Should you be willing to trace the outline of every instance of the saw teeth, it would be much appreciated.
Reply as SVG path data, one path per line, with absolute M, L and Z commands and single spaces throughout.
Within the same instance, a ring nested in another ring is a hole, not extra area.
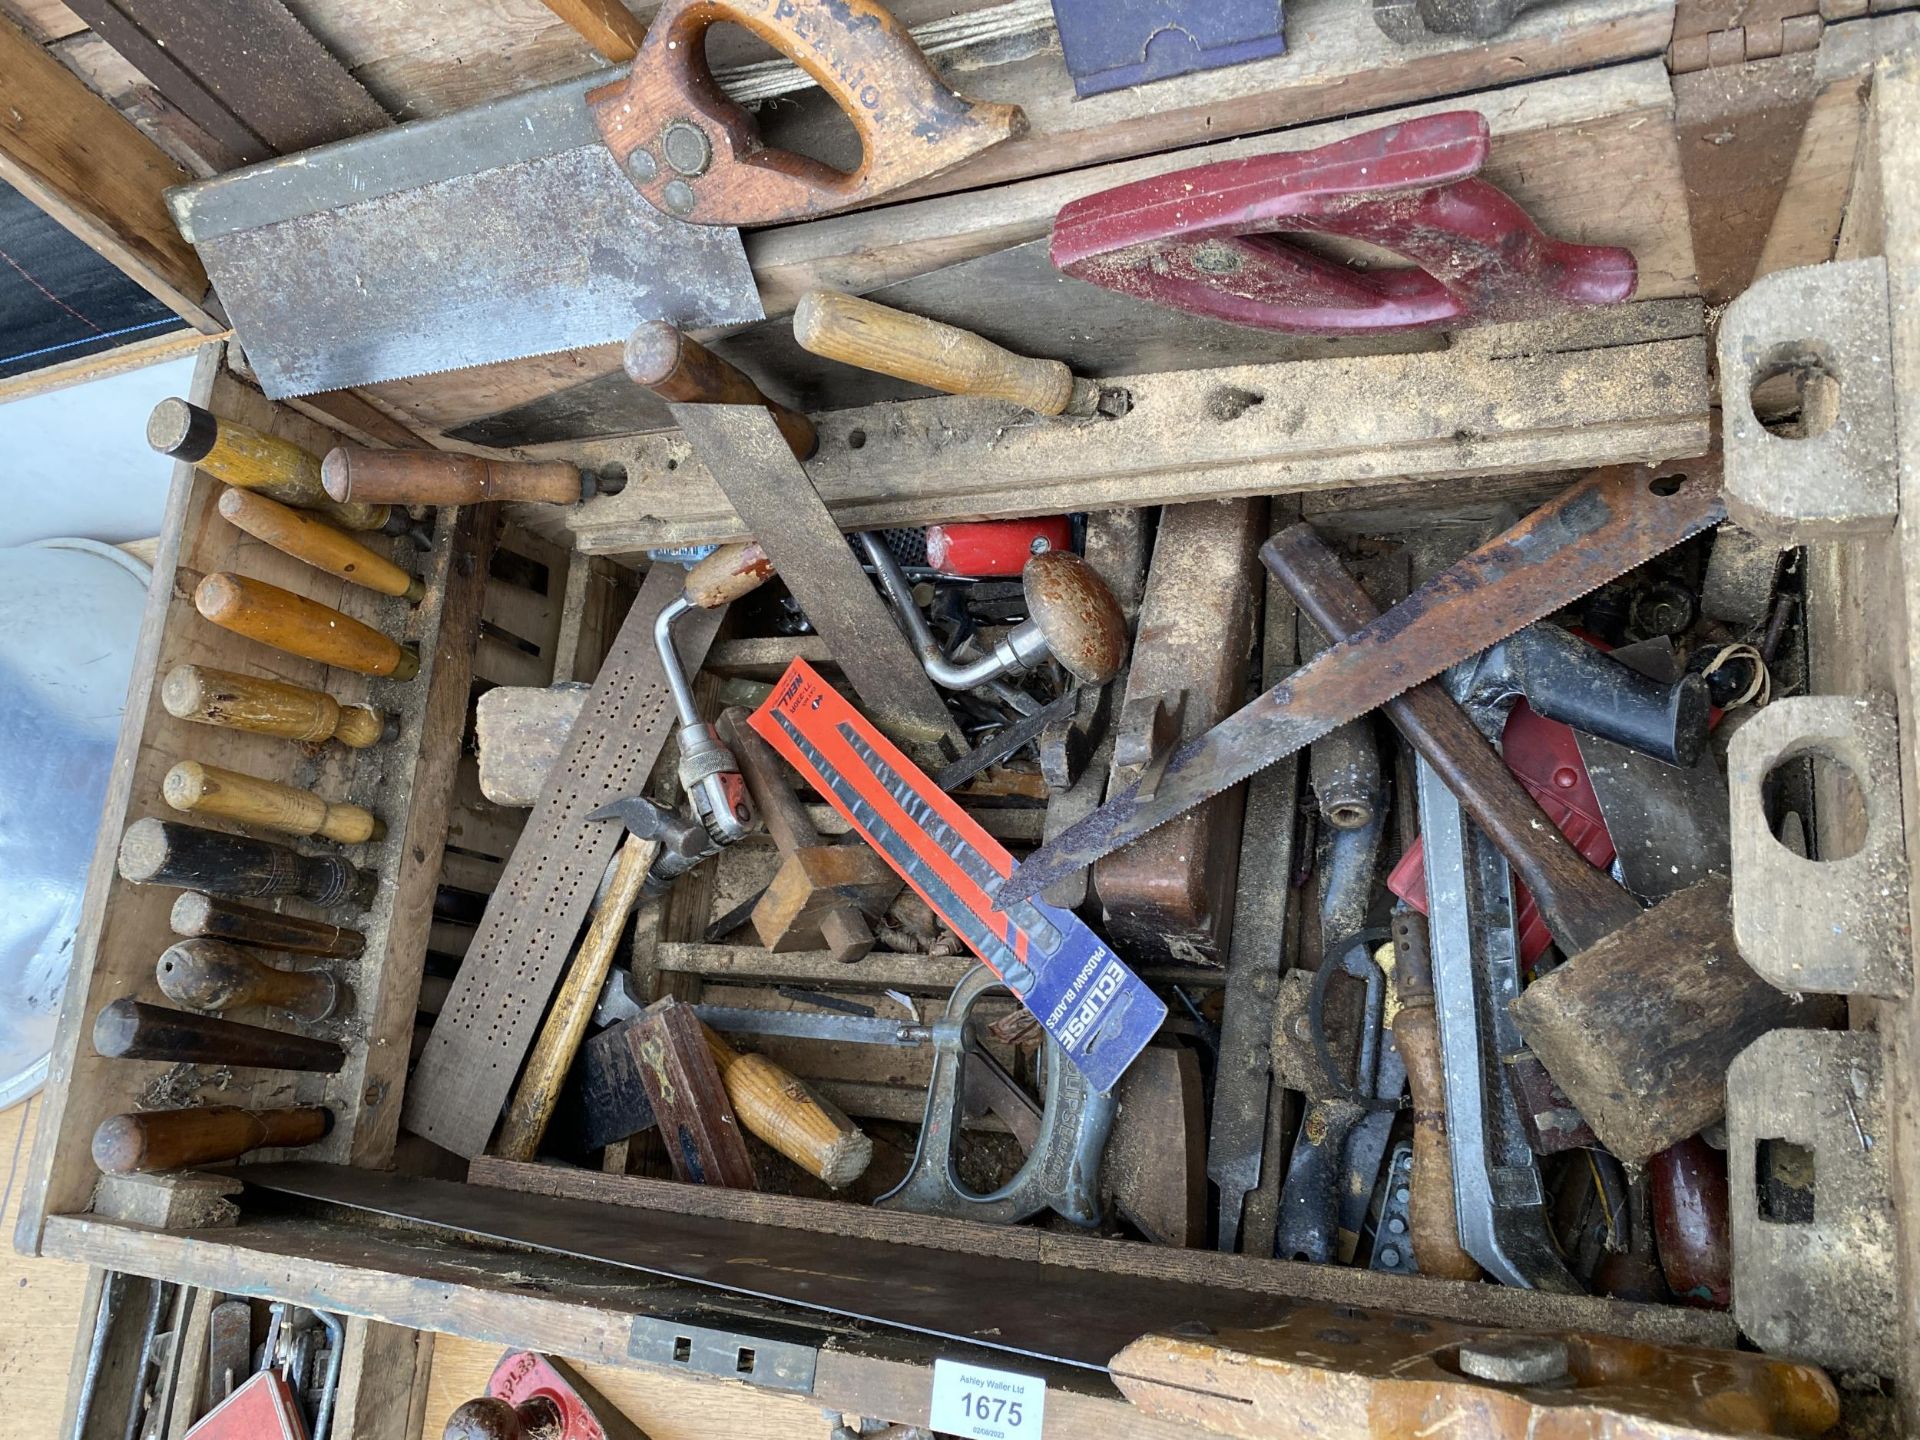
M 1203 793 L 1200 798 L 1067 869 L 1044 875 L 1030 885 L 1021 879 L 1034 859 L 1044 854 L 1048 847 L 1069 839 L 1073 832 L 1071 827 L 1028 857 L 993 893 L 995 904 L 1002 907 L 1032 898 L 1057 881 L 1078 873 L 1102 858 L 1142 839 L 1180 816 L 1222 794 L 1290 755 L 1297 754 L 1338 728 L 1338 723 L 1331 723 L 1312 733 L 1298 745 L 1283 753 L 1270 756 L 1242 773 Z M 1600 577 L 1594 583 L 1561 598 L 1549 614 L 1555 613 L 1658 555 L 1665 553 L 1705 530 L 1721 523 L 1722 517 L 1708 516 L 1686 527 L 1670 542 L 1615 574 Z M 1421 685 L 1433 681 L 1446 672 L 1450 665 L 1443 665 L 1413 678 L 1364 714 L 1371 713 Z M 1505 633 L 1509 635 L 1545 619 L 1547 615 L 1536 615 Z M 1110 805 L 1132 793 L 1139 786 L 1137 781 L 1126 793 L 1105 803 Z M 1096 811 L 1078 824 L 1085 824 L 1101 812 Z M 1169 774 L 1178 757 L 1177 753 L 1169 762 Z M 1229 716 L 1221 725 L 1230 724 L 1234 716 Z M 1204 735 L 1189 743 L 1202 743 Z

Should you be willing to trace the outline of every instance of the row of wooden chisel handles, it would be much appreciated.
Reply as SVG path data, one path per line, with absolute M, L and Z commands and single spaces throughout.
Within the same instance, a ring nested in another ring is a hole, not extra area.
M 171 919 L 179 940 L 157 961 L 157 987 L 178 1009 L 120 998 L 97 1014 L 93 1042 L 102 1057 L 337 1074 L 348 1056 L 339 1041 L 219 1018 L 228 1009 L 262 1007 L 314 1028 L 352 1011 L 347 986 L 328 968 L 281 968 L 260 952 L 302 957 L 305 965 L 356 959 L 366 946 L 361 932 L 252 907 L 241 900 L 292 898 L 322 907 L 368 908 L 378 891 L 378 874 L 334 853 L 312 855 L 249 835 L 146 817 L 131 824 L 122 839 L 118 869 L 129 882 L 183 887 Z M 413 605 L 426 598 L 424 581 L 354 537 L 354 532 L 424 538 L 416 507 L 496 501 L 578 503 L 609 487 L 601 477 L 565 462 L 522 462 L 443 452 L 336 448 L 323 458 L 280 438 L 219 418 L 183 400 L 168 399 L 150 417 L 147 436 L 155 449 L 224 482 L 217 512 L 248 535 L 329 575 Z M 941 390 L 1001 399 L 1049 415 L 1095 413 L 1100 391 L 1059 362 L 1017 355 L 970 333 L 835 292 L 806 295 L 795 312 L 795 335 L 809 351 Z M 395 681 L 413 680 L 421 667 L 417 649 L 332 607 L 246 575 L 218 573 L 199 577 L 192 596 L 199 615 L 234 634 L 320 664 Z M 180 665 L 163 678 L 161 703 L 178 719 L 315 744 L 368 748 L 397 736 L 396 718 L 297 684 L 200 665 Z M 255 1148 L 308 1145 L 329 1133 L 333 1116 L 318 1106 L 269 1111 L 207 1107 L 113 1115 L 95 1132 L 94 1157 L 108 1174 L 167 1169 L 233 1159 Z M 354 846 L 382 841 L 386 824 L 367 807 L 190 759 L 173 766 L 161 784 L 162 798 L 175 810 L 282 835 Z M 631 336 L 623 357 L 630 378 L 671 402 L 765 405 L 796 454 L 808 459 L 819 443 L 810 420 L 765 396 L 748 376 L 669 325 L 648 323 Z

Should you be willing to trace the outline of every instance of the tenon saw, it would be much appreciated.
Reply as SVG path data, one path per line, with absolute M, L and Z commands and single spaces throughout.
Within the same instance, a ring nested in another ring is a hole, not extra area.
M 1617 466 L 1597 471 L 1419 588 L 1398 606 L 1338 642 L 1211 730 L 1173 751 L 1163 770 L 1132 785 L 1040 847 L 991 893 L 1002 908 L 1023 900 L 1338 728 L 1725 518 L 1717 455 L 1658 466 Z
M 736 226 L 800 219 L 852 205 L 949 168 L 1026 128 L 1018 106 L 967 101 L 937 79 L 907 33 L 875 0 L 667 0 L 628 75 L 612 70 L 271 161 L 168 192 L 175 223 L 197 250 L 268 397 L 277 399 L 623 340 L 643 320 L 694 328 L 752 323 L 765 317 Z M 738 22 L 798 63 L 850 117 L 863 143 L 863 164 L 850 174 L 763 144 L 748 114 L 725 97 L 706 64 L 704 31 L 719 21 Z

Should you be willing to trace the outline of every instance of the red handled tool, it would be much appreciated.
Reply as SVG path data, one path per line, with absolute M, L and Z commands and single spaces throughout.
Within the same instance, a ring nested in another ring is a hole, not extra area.
M 1382 128 L 1314 149 L 1225 161 L 1155 177 L 1075 200 L 1057 214 L 1050 249 L 1055 266 L 1070 275 L 1141 299 L 1244 326 L 1313 334 L 1342 334 L 1447 327 L 1531 319 L 1576 306 L 1621 302 L 1633 295 L 1637 277 L 1634 257 L 1624 248 L 1566 243 L 1547 236 L 1512 198 L 1478 175 L 1488 156 L 1487 120 L 1476 112 L 1456 110 Z M 1416 269 L 1363 270 L 1323 257 L 1277 236 L 1288 231 L 1363 241 L 1413 260 Z

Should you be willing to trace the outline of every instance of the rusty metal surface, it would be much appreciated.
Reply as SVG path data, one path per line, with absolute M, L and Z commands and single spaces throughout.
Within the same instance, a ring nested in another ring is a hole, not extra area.
M 1273 1324 L 1291 1308 L 1276 1297 L 1212 1286 L 1075 1269 L 1066 1273 L 1038 1262 L 875 1242 L 850 1245 L 844 1237 L 789 1228 L 618 1206 L 332 1166 L 294 1163 L 243 1167 L 248 1185 L 387 1216 L 466 1240 L 491 1240 L 579 1258 L 1092 1371 L 1102 1371 L 1116 1351 L 1157 1328 L 1191 1319 L 1220 1329 Z
M 1403 602 L 1174 754 L 1149 800 L 1136 782 L 1031 855 L 999 889 L 1001 905 L 1025 899 L 1354 719 L 1724 518 L 1717 456 L 1657 466 L 1621 466 L 1599 470 L 1424 585 Z
M 622 174 L 591 124 L 582 95 L 602 75 L 569 82 L 277 159 L 169 192 L 168 204 L 183 235 L 194 243 L 269 398 L 282 398 L 626 339 L 642 320 L 664 320 L 685 328 L 755 322 L 764 315 L 739 236 L 729 229 L 683 224 L 646 203 Z
M 605 86 L 588 97 L 608 147 L 633 184 L 661 213 L 705 225 L 757 225 L 799 220 L 868 201 L 915 180 L 938 174 L 1027 129 L 1019 106 L 967 100 L 938 79 L 905 27 L 875 0 L 668 0 L 653 17 L 629 79 Z M 710 27 L 729 20 L 752 32 L 805 69 L 846 115 L 859 135 L 864 154 L 858 169 L 846 173 L 805 155 L 767 147 L 750 115 L 723 94 L 708 65 L 705 44 Z

